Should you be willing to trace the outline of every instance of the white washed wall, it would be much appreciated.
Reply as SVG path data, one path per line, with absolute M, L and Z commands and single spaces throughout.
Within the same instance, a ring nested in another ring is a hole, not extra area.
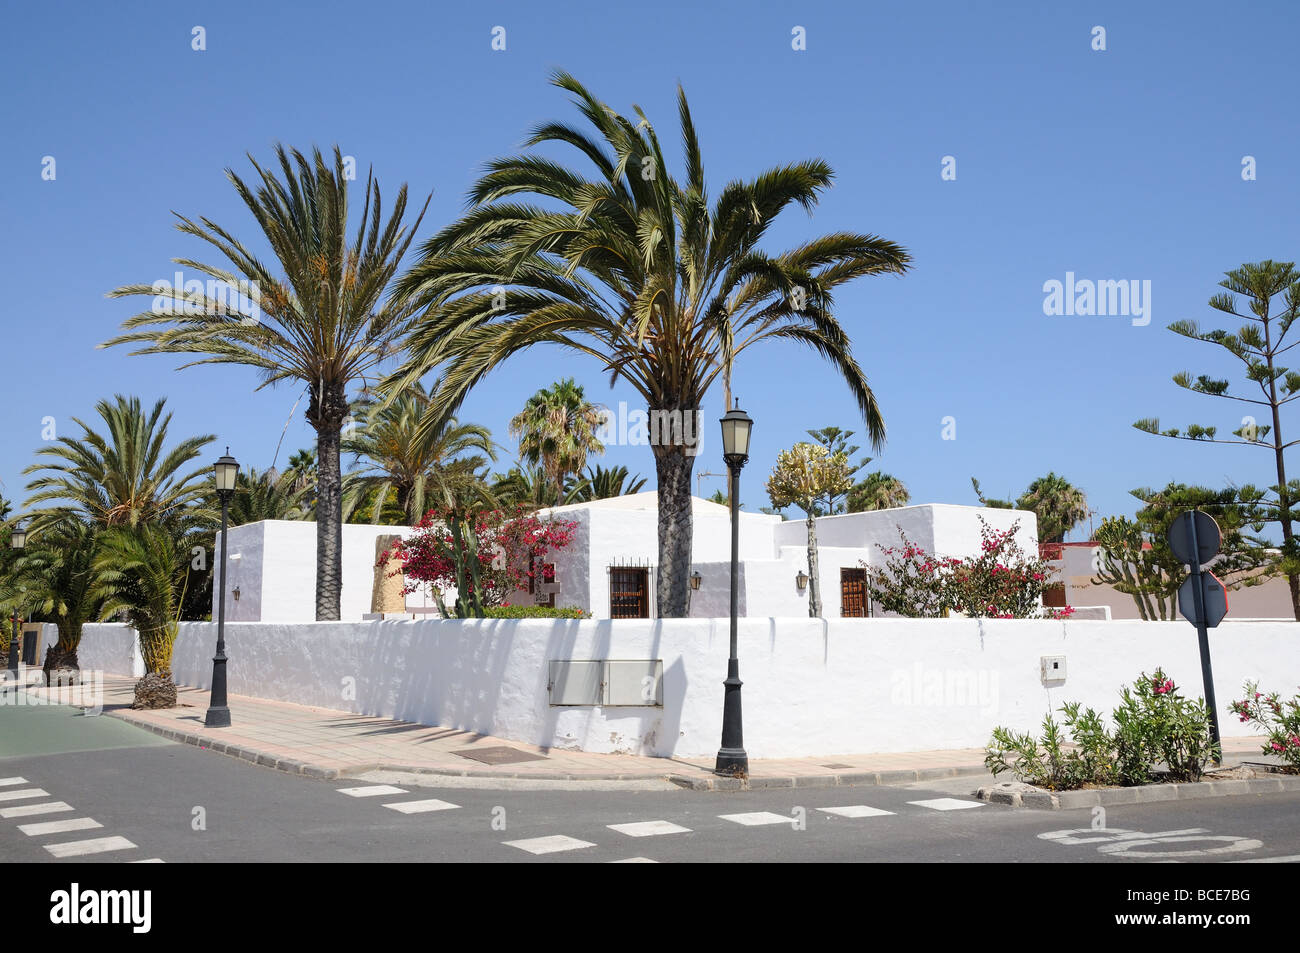
M 711 756 L 719 746 L 728 636 L 727 619 L 687 620 L 506 620 L 288 624 L 240 623 L 227 625 L 230 692 L 464 729 L 544 746 L 673 756 Z M 1021 730 L 1035 729 L 1046 712 L 1074 699 L 1109 713 L 1122 685 L 1160 665 L 1191 695 L 1201 694 L 1195 631 L 1185 623 L 1002 620 L 806 619 L 741 619 L 740 649 L 746 747 L 752 757 L 790 757 L 983 746 L 997 723 Z M 1223 735 L 1250 735 L 1250 730 L 1224 711 L 1246 678 L 1260 679 L 1265 689 L 1292 693 L 1300 683 L 1300 623 L 1225 623 L 1210 634 Z M 551 708 L 546 694 L 549 659 L 643 659 L 662 659 L 664 708 Z M 179 683 L 208 687 L 215 644 L 215 624 L 184 623 L 176 650 L 175 673 Z M 86 626 L 81 666 L 122 673 L 130 663 L 121 626 Z M 1039 679 L 1042 655 L 1065 655 L 1068 677 L 1061 687 L 1044 688 Z
M 136 631 L 124 623 L 98 623 L 86 625 L 83 629 L 83 637 L 78 649 L 78 662 L 81 669 L 87 671 L 99 670 L 105 673 L 141 677 L 144 673 L 143 657 L 140 653 Z M 52 624 L 45 626 L 45 642 L 47 646 L 55 644 L 57 640 L 57 627 Z

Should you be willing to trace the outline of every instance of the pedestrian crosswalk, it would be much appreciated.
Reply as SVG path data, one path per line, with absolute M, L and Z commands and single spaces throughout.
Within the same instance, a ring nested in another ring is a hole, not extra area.
M 777 824 L 788 824 L 792 821 L 789 816 L 768 812 L 743 813 L 718 815 L 722 819 L 745 826 L 759 826 Z
M 75 813 L 75 809 L 65 801 L 43 800 L 50 797 L 48 792 L 38 787 L 26 787 L 30 782 L 21 777 L 0 778 L 0 819 L 40 818 L 50 815 Z M 55 859 L 77 858 L 139 849 L 135 843 L 120 835 L 105 836 L 59 841 L 41 845 Z M 73 832 L 102 829 L 101 823 L 88 816 L 34 821 L 17 825 L 19 831 L 28 837 L 37 838 L 66 834 Z M 163 863 L 160 858 L 152 858 L 147 861 L 136 861 Z
M 537 856 L 566 853 L 597 847 L 595 842 L 564 834 L 549 835 L 500 841 L 502 845 Z M 697 833 L 698 827 L 690 827 L 662 818 L 604 824 L 604 828 L 626 837 L 647 838 Z M 803 809 L 799 807 L 793 815 L 766 811 L 716 814 L 716 820 L 728 822 L 722 827 L 763 828 L 782 825 L 796 829 L 805 821 Z M 815 811 L 828 816 L 827 820 L 861 821 L 869 819 L 896 817 L 900 813 L 864 804 L 838 804 L 816 807 Z M 434 798 L 384 801 L 382 807 L 402 814 L 415 815 L 460 810 L 460 805 Z M 911 801 L 906 804 L 921 813 L 943 812 L 984 807 L 984 802 L 960 798 L 944 797 Z M 412 792 L 390 785 L 373 784 L 336 789 L 338 793 L 360 799 L 407 794 Z M 639 856 L 610 861 L 614 863 L 658 863 L 650 857 Z
M 19 825 L 18 829 L 28 836 L 37 836 L 83 830 L 101 828 L 103 825 L 91 818 L 75 818 L 66 820 L 32 823 Z
M 678 833 L 691 833 L 690 829 L 667 821 L 659 820 L 651 821 L 606 825 L 611 829 L 629 836 L 636 837 L 657 836 Z
M 984 807 L 986 802 L 972 801 L 955 798 L 948 797 L 932 799 L 913 801 L 907 803 L 940 811 L 947 811 L 968 809 Z
M 137 846 L 126 838 L 121 836 L 108 836 L 104 837 L 45 845 L 45 849 L 55 857 L 61 858 L 87 855 L 119 850 L 133 849 Z
M 817 808 L 821 812 L 842 817 L 853 819 L 869 817 L 893 815 L 895 812 L 875 808 L 864 805 L 850 805 L 846 806 Z
M 454 804 L 438 799 L 430 799 L 417 801 L 385 803 L 384 807 L 404 814 L 425 813 L 436 811 L 459 809 L 459 805 Z
M 546 854 L 595 847 L 594 843 L 563 835 L 552 835 L 548 836 L 502 842 L 507 846 L 514 847 L 536 855 Z

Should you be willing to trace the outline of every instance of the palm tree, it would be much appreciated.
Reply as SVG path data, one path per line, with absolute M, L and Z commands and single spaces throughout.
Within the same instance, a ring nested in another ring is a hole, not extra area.
M 524 410 L 511 419 L 509 429 L 510 435 L 519 438 L 519 452 L 523 461 L 535 467 L 539 465 L 558 494 L 563 492 L 567 477 L 584 469 L 588 452 L 603 453 L 604 447 L 596 436 L 602 417 L 600 408 L 585 399 L 584 389 L 570 377 L 538 391 L 527 401 Z
M 369 466 L 359 474 L 349 474 L 349 481 L 359 493 L 374 492 L 372 522 L 379 524 L 390 492 L 393 496 L 400 520 L 411 526 L 420 521 L 435 500 L 464 492 L 467 483 L 479 480 L 478 472 L 496 456 L 490 432 L 484 426 L 446 418 L 438 429 L 420 432 L 419 424 L 430 408 L 430 395 L 417 382 L 394 400 L 381 406 L 370 399 L 358 404 L 357 414 L 364 422 L 359 433 L 342 441 L 343 452 L 367 458 Z
M 900 479 L 880 471 L 873 471 L 851 488 L 848 494 L 848 512 L 852 513 L 893 508 L 905 506 L 910 498 L 910 494 Z
M 341 585 L 342 509 L 341 430 L 351 408 L 350 387 L 381 365 L 410 325 L 411 309 L 384 296 L 423 216 L 422 208 L 409 230 L 402 224 L 408 200 L 405 184 L 400 188 L 386 224 L 382 218 L 379 186 L 369 174 L 354 242 L 348 244 L 348 185 L 342 153 L 335 147 L 332 168 L 317 149 L 311 159 L 277 145 L 276 154 L 282 178 L 249 157 L 260 181 L 250 186 L 231 170 L 226 173 L 279 262 L 281 278 L 231 233 L 204 217 L 197 221 L 178 215 L 177 229 L 211 244 L 230 264 L 228 268 L 184 258 L 175 260 L 229 289 L 242 280 L 256 289 L 257 310 L 252 316 L 241 311 L 224 294 L 185 293 L 181 288 L 162 294 L 152 285 L 127 285 L 110 292 L 111 297 L 150 296 L 156 307 L 125 320 L 122 334 L 103 345 L 140 345 L 135 354 L 176 353 L 199 356 L 185 364 L 238 363 L 261 369 L 264 386 L 292 379 L 308 386 L 307 420 L 316 431 L 318 464 L 316 619 L 338 620 Z
M 316 455 L 314 450 L 304 448 L 295 453 L 289 460 L 285 474 L 292 476 L 294 489 L 301 491 L 311 490 L 310 504 L 313 510 L 315 505 L 315 491 Z
M 51 671 L 78 668 L 78 650 L 84 624 L 100 617 L 100 600 L 95 593 L 98 579 L 94 564 L 101 528 L 81 518 L 70 516 L 39 537 L 34 537 L 17 562 L 0 596 L 0 601 L 16 601 L 20 590 L 22 607 L 35 614 L 52 619 L 58 630 L 57 643 L 47 652 L 44 667 L 47 683 L 51 683 Z
M 309 488 L 302 487 L 296 474 L 290 471 L 277 475 L 274 470 L 260 471 L 251 467 L 238 473 L 235 491 L 228 506 L 228 524 L 234 526 L 265 520 L 281 520 L 302 521 L 311 519 L 312 511 Z M 214 480 L 209 480 L 206 492 L 218 506 Z
M 634 477 L 630 476 L 627 467 L 620 465 L 607 469 L 597 464 L 593 469 L 589 467 L 578 485 L 576 500 L 582 502 L 640 493 L 647 480 L 638 474 Z
M 172 707 L 177 699 L 171 669 L 172 655 L 177 634 L 181 608 L 190 578 L 190 560 L 185 544 L 164 526 L 143 524 L 132 527 L 118 526 L 104 532 L 94 562 L 97 579 L 94 594 L 103 601 L 102 613 L 105 617 L 124 609 L 137 633 L 147 675 L 137 683 L 135 707 Z
M 187 438 L 167 449 L 171 413 L 164 414 L 165 399 L 160 399 L 146 415 L 138 398 L 118 395 L 112 400 L 101 400 L 95 405 L 106 431 L 100 433 L 78 418 L 72 419 L 84 431 L 80 437 L 63 437 L 35 451 L 40 461 L 24 469 L 24 474 L 40 474 L 26 486 L 32 492 L 26 505 L 55 504 L 34 511 L 30 528 L 34 537 L 75 517 L 100 527 L 135 526 L 160 523 L 187 530 L 216 520 L 215 511 L 203 504 L 205 467 L 186 473 L 181 472 L 215 437 L 209 434 Z
M 507 507 L 521 507 L 531 510 L 570 504 L 583 501 L 583 493 L 587 487 L 586 480 L 572 481 L 559 494 L 542 467 L 527 468 L 517 464 L 504 474 L 496 474 L 489 490 L 498 504 Z
M 1016 504 L 1018 509 L 1033 511 L 1037 517 L 1040 542 L 1062 543 L 1066 534 L 1076 525 L 1088 517 L 1086 495 L 1063 478 L 1050 471 L 1046 476 L 1035 479 L 1018 499 Z
M 398 284 L 399 298 L 426 308 L 407 341 L 409 358 L 387 384 L 396 390 L 441 365 L 445 377 L 432 419 L 455 412 L 471 388 L 508 359 L 536 344 L 551 343 L 593 357 L 603 371 L 633 387 L 669 433 L 651 441 L 656 463 L 659 530 L 657 604 L 662 616 L 686 615 L 692 538 L 691 485 L 694 445 L 685 439 L 685 428 L 695 423 L 709 387 L 721 376 L 727 405 L 733 362 L 742 352 L 764 340 L 792 341 L 808 346 L 838 369 L 857 401 L 873 445 L 883 442 L 885 430 L 877 403 L 833 309 L 832 290 L 857 276 L 905 272 L 911 260 L 904 248 L 875 236 L 840 232 L 824 235 L 776 255 L 758 247 L 779 212 L 794 204 L 811 211 L 832 180 L 832 169 L 820 158 L 778 167 L 747 181 L 730 181 L 713 201 L 707 192 L 699 144 L 684 91 L 677 94 L 686 169 L 683 182 L 671 176 L 655 130 L 638 108 L 636 122 L 612 111 L 568 73 L 554 75 L 554 85 L 571 93 L 590 130 L 558 122 L 540 126 L 527 144 L 563 143 L 594 168 L 592 173 L 531 154 L 495 160 L 471 191 L 472 209 L 422 246 L 422 258 Z

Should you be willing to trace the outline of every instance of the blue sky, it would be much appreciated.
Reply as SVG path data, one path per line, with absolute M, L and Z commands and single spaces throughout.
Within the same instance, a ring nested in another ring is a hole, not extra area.
M 1230 358 L 1164 330 L 1174 319 L 1204 318 L 1221 273 L 1247 260 L 1300 258 L 1295 228 L 1300 172 L 1293 41 L 1300 19 L 1292 3 L 1180 4 L 1175 18 L 1160 4 L 488 3 L 441 9 L 429 3 L 295 4 L 225 3 L 27 4 L 7 10 L 0 43 L 7 147 L 0 151 L 0 264 L 9 290 L 4 321 L 7 356 L 0 493 L 18 501 L 47 416 L 69 434 L 99 399 L 117 392 L 168 398 L 175 435 L 212 432 L 246 465 L 268 467 L 300 389 L 284 386 L 255 393 L 253 372 L 227 367 L 175 371 L 178 360 L 98 350 L 135 303 L 104 298 L 110 287 L 171 276 L 171 258 L 204 250 L 172 227 L 171 211 L 206 216 L 243 236 L 254 226 L 222 173 L 271 156 L 272 145 L 339 147 L 373 170 L 389 195 L 402 182 L 433 198 L 421 238 L 457 215 L 473 177 L 488 158 L 515 150 L 535 123 L 574 116 L 566 96 L 546 83 L 550 69 L 569 69 L 616 109 L 641 104 L 664 138 L 675 141 L 675 83 L 687 87 L 712 188 L 779 163 L 822 156 L 838 175 L 814 216 L 791 210 L 767 240 L 770 250 L 838 228 L 879 234 L 907 246 L 916 262 L 908 276 L 861 280 L 838 294 L 838 310 L 883 409 L 890 439 L 877 464 L 905 481 L 917 501 L 972 503 L 971 475 L 992 495 L 1012 495 L 1050 469 L 1083 487 L 1100 516 L 1134 511 L 1129 488 L 1180 481 L 1271 483 L 1272 456 L 1260 449 L 1192 445 L 1135 432 L 1135 418 L 1239 427 L 1241 405 L 1182 392 L 1168 380 L 1176 370 L 1235 375 Z M 746 353 L 736 370 L 736 394 L 757 424 L 741 496 L 751 510 L 767 503 L 761 485 L 778 451 L 825 424 L 861 430 L 849 393 L 813 355 L 772 343 Z M 586 360 L 539 349 L 486 378 L 462 416 L 488 425 L 507 445 L 506 422 L 536 388 L 573 375 L 599 403 L 636 402 Z M 1151 281 L 1151 323 L 1136 327 L 1128 316 L 1045 316 L 1043 282 L 1077 278 Z M 611 447 L 604 461 L 654 477 L 648 447 Z M 289 423 L 279 461 L 313 441 L 303 404 Z M 715 425 L 695 469 L 722 471 Z M 506 27 L 506 51 L 491 50 L 492 27 Z M 1256 157 L 1257 180 L 1242 181 L 1242 157 Z M 206 51 L 190 49 L 193 26 L 206 28 Z M 942 157 L 956 157 L 956 180 L 941 179 Z M 704 407 L 710 422 L 723 413 L 720 391 Z M 1095 25 L 1106 28 L 1106 51 L 1091 49 Z M 806 28 L 806 50 L 791 49 L 793 27 Z M 55 157 L 56 179 L 42 180 L 42 157 Z M 943 440 L 944 417 L 954 417 L 956 439 Z

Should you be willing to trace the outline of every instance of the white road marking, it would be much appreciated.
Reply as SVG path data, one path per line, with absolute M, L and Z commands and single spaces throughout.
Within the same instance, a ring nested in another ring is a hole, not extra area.
M 855 818 L 894 815 L 894 812 L 878 809 L 863 805 L 853 805 L 849 806 L 822 808 L 816 809 L 822 812 L 847 818 Z
M 1144 858 L 1149 857 L 1171 858 L 1176 857 L 1188 857 L 1249 851 L 1262 847 L 1262 841 L 1234 836 L 1195 834 L 1184 836 L 1154 836 L 1144 839 L 1126 840 L 1100 846 L 1097 851 L 1111 856 Z M 1208 848 L 1177 851 L 1151 850 L 1136 850 L 1135 847 L 1199 841 L 1224 842 L 1224 846 Z
M 128 863 L 164 863 L 163 859 L 157 858 L 150 858 L 148 859 L 131 861 Z
M 610 861 L 610 863 L 658 863 L 657 861 L 644 857 L 635 857 L 614 861 Z
M 410 793 L 403 789 L 389 785 L 376 785 L 371 786 L 337 789 L 338 792 L 353 797 L 366 797 Z
M 126 849 L 135 849 L 136 845 L 124 837 L 118 836 L 105 837 L 50 845 L 45 845 L 45 849 L 58 858 L 88 855 Z
M 18 829 L 28 836 L 36 836 L 88 829 L 101 828 L 102 824 L 90 818 L 76 818 L 64 820 L 34 823 L 19 825 Z
M 753 812 L 724 815 L 719 815 L 719 818 L 746 826 L 755 826 L 779 824 L 792 824 L 794 817 L 768 812 Z
M 953 798 L 938 798 L 934 799 L 921 800 L 908 802 L 910 804 L 940 811 L 945 811 L 978 808 L 985 806 L 984 802 L 969 801 Z
M 606 825 L 611 829 L 629 836 L 636 837 L 656 836 L 679 833 L 690 832 L 690 829 L 673 823 L 661 820 Z
M 31 788 L 11 791 L 0 791 L 0 802 L 20 800 L 37 797 L 47 797 L 50 795 L 45 790 L 37 788 Z
M 1300 863 L 1300 854 L 1293 855 L 1259 858 L 1255 858 L 1233 861 L 1230 863 Z
M 554 835 L 542 837 L 503 842 L 504 846 L 512 846 L 536 855 L 580 849 L 597 846 L 593 843 L 584 841 L 564 835 Z
M 72 807 L 64 802 L 59 801 L 30 805 L 26 805 L 4 808 L 0 808 L 0 818 L 6 819 L 52 813 L 72 811 Z
M 407 814 L 420 813 L 453 809 L 459 809 L 459 805 L 436 799 L 429 799 L 407 802 L 397 802 L 385 804 L 382 806 Z
M 19 777 L 10 777 L 8 778 L 0 778 L 0 787 L 6 787 L 30 783 L 25 778 Z

